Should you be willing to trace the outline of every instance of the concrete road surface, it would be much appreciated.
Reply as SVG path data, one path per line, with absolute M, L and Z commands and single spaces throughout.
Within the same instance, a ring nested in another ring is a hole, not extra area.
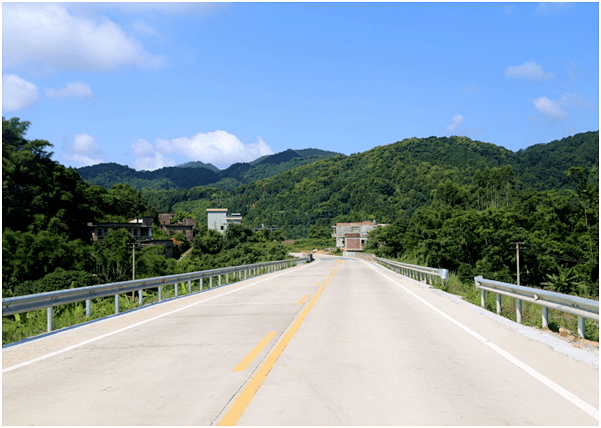
M 485 425 L 598 425 L 599 382 L 598 355 L 567 356 L 543 340 L 526 336 L 498 321 L 495 314 L 482 315 L 478 309 L 372 263 L 346 258 L 320 257 L 316 262 L 174 300 L 3 349 L 2 418 L 3 425 Z M 533 335 L 549 336 L 531 329 Z

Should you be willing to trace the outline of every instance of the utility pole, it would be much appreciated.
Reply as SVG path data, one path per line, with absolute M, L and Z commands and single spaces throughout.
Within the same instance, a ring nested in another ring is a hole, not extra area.
M 526 243 L 522 242 L 514 242 L 512 243 L 516 245 L 516 252 L 517 274 L 517 284 L 519 287 L 520 283 L 520 275 L 519 252 L 519 245 L 522 244 L 522 245 Z M 517 299 L 516 304 L 516 318 L 517 322 L 521 324 L 522 320 L 522 301 L 519 299 Z
M 130 244 L 132 248 L 132 280 L 135 280 L 135 251 L 137 244 L 138 243 L 132 243 L 134 244 Z M 132 301 L 135 297 L 135 293 L 136 292 L 132 291 Z
M 516 254 L 517 274 L 517 285 L 520 285 L 520 271 L 519 252 L 519 246 L 520 244 L 524 245 L 526 243 L 522 242 L 514 242 L 512 243 L 516 245 Z

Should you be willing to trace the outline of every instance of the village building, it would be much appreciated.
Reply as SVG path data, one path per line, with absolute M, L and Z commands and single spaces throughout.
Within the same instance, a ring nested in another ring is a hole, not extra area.
M 88 227 L 92 228 L 92 236 L 93 240 L 101 243 L 108 234 L 110 229 L 126 229 L 141 247 L 152 246 L 165 246 L 165 258 L 171 258 L 174 252 L 174 248 L 177 243 L 172 239 L 164 239 L 158 240 L 152 238 L 152 217 L 143 217 L 129 220 L 127 223 L 88 223 Z M 189 218 L 172 225 L 170 222 L 175 213 L 159 213 L 172 215 L 162 216 L 165 223 L 163 228 L 169 235 L 169 231 L 176 230 L 182 231 L 188 240 L 192 241 L 194 232 L 196 225 L 196 220 Z
M 333 227 L 334 231 L 332 237 L 336 238 L 336 247 L 346 251 L 363 251 L 366 243 L 369 239 L 368 235 L 370 231 L 376 229 L 374 228 L 385 226 L 384 224 L 379 224 L 375 221 L 352 222 L 346 223 L 336 223 Z
M 130 220 L 126 223 L 94 223 L 92 222 L 88 223 L 88 227 L 92 229 L 92 236 L 93 240 L 102 243 L 102 242 L 108 233 L 110 229 L 126 229 L 135 240 L 139 241 L 148 240 L 152 240 L 152 217 L 144 217 Z
M 237 213 L 233 213 L 230 215 L 228 215 L 228 209 L 220 208 L 210 208 L 206 210 L 207 212 L 207 224 L 209 230 L 215 230 L 223 234 L 225 233 L 229 224 L 242 224 L 242 218 L 241 214 Z

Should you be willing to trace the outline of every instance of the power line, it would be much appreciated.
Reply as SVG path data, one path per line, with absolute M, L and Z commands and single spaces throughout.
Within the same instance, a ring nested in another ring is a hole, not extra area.
M 564 261 L 568 261 L 578 263 L 587 263 L 593 260 L 591 260 L 571 259 L 553 255 L 551 254 L 546 253 L 542 253 L 530 250 L 523 250 L 523 252 L 530 254 L 541 255 L 551 257 L 560 260 Z

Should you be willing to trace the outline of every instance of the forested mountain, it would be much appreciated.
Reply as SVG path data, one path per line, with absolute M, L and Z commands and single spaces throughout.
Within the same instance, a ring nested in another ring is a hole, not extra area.
M 517 152 L 518 162 L 514 167 L 518 176 L 523 182 L 536 189 L 557 189 L 565 186 L 570 180 L 562 173 L 573 166 L 581 166 L 587 169 L 594 165 L 598 166 L 599 158 L 599 131 L 582 133 L 560 140 L 556 140 L 546 144 L 536 144 Z
M 585 296 L 598 296 L 599 220 L 599 132 L 588 132 L 514 153 L 501 147 L 460 137 L 419 139 L 413 138 L 350 156 L 336 156 L 290 170 L 269 178 L 242 185 L 230 191 L 206 188 L 175 193 L 171 191 L 143 192 L 150 205 L 171 195 L 171 209 L 191 211 L 202 221 L 206 221 L 206 208 L 225 208 L 242 214 L 247 226 L 272 225 L 286 238 L 307 237 L 310 229 L 319 228 L 325 238 L 334 222 L 372 220 L 390 225 L 373 233 L 372 249 L 382 256 L 399 258 L 423 265 L 448 268 L 469 283 L 475 275 L 486 273 L 486 278 L 515 282 L 516 270 L 515 242 L 521 242 L 522 283 Z
M 200 161 L 193 161 L 182 164 L 176 166 L 178 167 L 183 168 L 205 168 L 217 173 L 220 171 L 218 168 L 213 165 L 209 163 L 204 163 Z
M 540 190 L 564 188 L 570 181 L 564 172 L 572 166 L 581 166 L 591 173 L 598 164 L 598 132 L 589 132 L 544 145 L 538 145 L 516 153 L 495 145 L 472 140 L 464 137 L 408 139 L 350 156 L 335 156 L 290 170 L 266 179 L 252 181 L 224 193 L 217 190 L 204 192 L 212 197 L 197 198 L 182 191 L 143 191 L 149 203 L 162 209 L 184 208 L 202 218 L 202 210 L 211 203 L 226 206 L 232 211 L 241 212 L 249 223 L 277 225 L 290 237 L 304 236 L 311 225 L 329 226 L 333 220 L 375 219 L 381 222 L 392 222 L 400 211 L 404 211 L 410 216 L 419 207 L 432 202 L 442 183 L 450 183 L 454 186 L 471 186 L 468 196 L 478 208 L 501 206 L 516 195 L 519 189 L 530 188 Z
M 78 168 L 77 170 L 84 179 L 91 184 L 109 188 L 117 183 L 126 183 L 137 189 L 147 188 L 154 189 L 167 189 L 188 188 L 211 184 L 220 180 L 219 173 L 212 170 L 204 166 L 200 167 L 167 167 L 152 171 L 137 171 L 131 168 L 114 163 L 104 163 L 96 165 Z
M 289 150 L 283 152 L 262 157 L 250 163 L 236 163 L 224 170 L 220 170 L 211 164 L 206 164 L 200 161 L 190 162 L 173 167 L 166 167 L 151 171 L 137 171 L 131 168 L 114 163 L 105 163 L 78 168 L 80 175 L 91 184 L 98 185 L 108 188 L 117 183 L 126 183 L 139 190 L 144 189 L 164 190 L 175 189 L 190 189 L 194 187 L 211 185 L 215 187 L 230 190 L 244 183 L 273 176 L 279 173 L 332 156 L 339 154 L 316 149 Z

